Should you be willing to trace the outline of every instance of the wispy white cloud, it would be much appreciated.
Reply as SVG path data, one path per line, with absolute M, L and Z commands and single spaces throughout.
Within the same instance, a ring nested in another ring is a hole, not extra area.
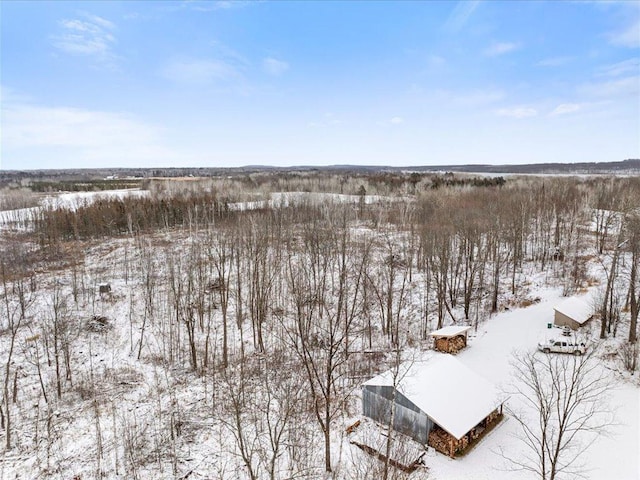
M 63 106 L 51 107 L 16 100 L 7 102 L 3 101 L 2 110 L 3 126 L 1 134 L 5 167 L 17 163 L 34 152 L 47 152 L 51 161 L 64 159 L 65 165 L 86 166 L 86 161 L 99 161 L 103 164 L 118 164 L 123 166 L 132 163 L 141 164 L 145 162 L 166 160 L 172 153 L 161 144 L 162 129 L 147 123 L 127 113 L 90 110 Z M 55 163 L 49 166 L 56 167 Z
M 391 118 L 390 123 L 394 125 L 398 125 L 404 123 L 404 118 L 403 118 L 399 116 L 395 116 Z
M 458 106 L 467 107 L 480 107 L 489 105 L 501 100 L 505 97 L 505 93 L 501 90 L 487 89 L 480 89 L 466 92 L 458 92 L 447 95 L 452 103 Z
M 640 93 L 640 76 L 637 75 L 633 76 L 629 76 L 608 81 L 600 82 L 587 83 L 579 86 L 577 90 L 579 94 L 593 97 L 606 98 L 614 98 L 636 96 Z
M 582 106 L 581 104 L 571 103 L 566 103 L 560 104 L 550 113 L 550 116 L 555 116 L 564 115 L 577 112 L 577 111 L 581 110 Z
M 514 51 L 520 48 L 520 46 L 518 43 L 506 42 L 498 42 L 494 43 L 484 50 L 483 53 L 485 56 L 492 57 L 503 55 Z
M 640 48 L 640 18 L 637 18 L 629 25 L 615 32 L 610 32 L 608 35 L 609 42 L 614 45 L 622 47 L 633 48 Z
M 82 109 L 63 107 L 47 107 L 28 105 L 14 105 L 3 109 L 4 116 L 3 123 L 3 141 L 7 146 L 18 147 L 43 146 L 98 147 L 102 147 L 116 143 L 148 142 L 153 136 L 152 130 L 147 126 L 126 115 L 114 113 L 90 111 Z
M 163 76 L 168 79 L 177 83 L 202 86 L 214 83 L 227 83 L 242 80 L 243 76 L 240 70 L 234 65 L 223 60 L 215 59 L 186 59 L 182 60 L 175 60 L 168 63 L 162 71 Z
M 482 88 L 453 90 L 447 89 L 433 89 L 417 84 L 412 84 L 407 92 L 416 102 L 425 103 L 443 108 L 470 109 L 485 108 L 494 104 L 504 99 L 506 95 L 504 91 L 500 89 L 490 87 Z
M 4 106 L 5 105 L 15 103 L 26 103 L 31 101 L 31 97 L 28 96 L 12 88 L 5 85 L 0 84 L 0 104 Z
M 434 54 L 430 54 L 427 58 L 427 66 L 428 66 L 430 70 L 436 70 L 442 68 L 446 63 L 446 59 L 443 57 L 439 55 Z
M 102 28 L 111 30 L 115 29 L 115 24 L 108 20 L 93 14 L 85 13 L 84 16 L 86 18 L 95 25 L 102 27 Z
M 465 90 L 429 89 L 417 84 L 412 84 L 408 90 L 408 94 L 420 102 L 427 102 L 432 105 L 437 105 L 443 108 L 454 108 L 473 109 L 486 107 L 494 104 L 505 98 L 505 92 L 499 89 L 489 87 Z
M 244 8 L 253 2 L 240 0 L 220 0 L 214 1 L 206 0 L 186 0 L 183 4 L 195 11 L 208 12 L 220 10 L 227 10 Z
M 496 115 L 520 119 L 537 116 L 538 112 L 536 109 L 530 107 L 522 106 L 516 106 L 518 107 L 503 108 L 496 111 Z
M 640 74 L 640 58 L 633 58 L 613 64 L 601 66 L 596 73 L 597 76 L 612 77 L 616 77 L 628 74 Z
M 116 28 L 115 24 L 108 20 L 98 16 L 84 13 L 80 18 L 72 19 L 63 19 L 59 23 L 62 32 L 51 37 L 52 43 L 54 47 L 63 52 L 73 55 L 90 56 L 101 61 L 112 61 L 114 57 L 112 49 L 116 42 L 116 39 L 113 33 Z
M 445 31 L 455 33 L 463 29 L 476 9 L 480 5 L 480 0 L 472 0 L 468 1 L 464 0 L 458 2 L 447 19 L 443 27 Z
M 552 57 L 543 59 L 537 62 L 535 65 L 541 67 L 557 67 L 565 65 L 569 63 L 573 60 L 573 57 L 567 56 L 560 56 L 556 57 Z
M 220 58 L 224 59 L 228 63 L 236 64 L 234 65 L 245 67 L 249 65 L 249 61 L 244 56 L 234 49 L 225 44 L 217 40 L 210 43 L 213 50 L 213 53 L 216 58 Z
M 272 57 L 264 58 L 262 63 L 264 71 L 270 75 L 275 76 L 279 76 L 286 72 L 289 68 L 289 64 L 286 62 Z
M 177 83 L 194 86 L 213 86 L 222 87 L 226 89 L 230 87 L 235 90 L 246 94 L 249 89 L 246 73 L 252 65 L 243 55 L 227 45 L 217 40 L 209 44 L 209 50 L 206 57 L 195 58 L 191 57 L 184 57 L 171 59 L 163 67 L 160 72 L 163 77 Z
M 332 112 L 327 112 L 323 115 L 321 120 L 316 120 L 308 122 L 307 126 L 312 128 L 319 127 L 335 126 L 342 125 L 344 122 L 340 119 Z

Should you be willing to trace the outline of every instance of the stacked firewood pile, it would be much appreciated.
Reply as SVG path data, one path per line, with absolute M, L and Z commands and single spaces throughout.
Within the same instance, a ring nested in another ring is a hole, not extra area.
M 437 338 L 435 342 L 435 346 L 436 350 L 441 351 L 447 353 L 456 353 L 462 349 L 466 346 L 466 341 L 464 335 L 457 335 L 459 336 L 448 338 Z
M 465 449 L 468 444 L 468 438 L 465 436 L 459 440 L 455 438 L 444 430 L 438 429 L 433 429 L 429 434 L 428 445 L 440 452 L 446 455 L 453 457 L 457 452 Z
M 485 430 L 485 428 L 482 424 L 473 428 L 469 433 L 469 434 L 471 441 L 473 441 L 480 437 Z
M 450 452 L 450 446 L 449 442 L 451 437 L 445 432 L 441 430 L 437 430 L 433 429 L 429 434 L 428 445 L 440 452 L 449 456 Z
M 500 413 L 498 409 L 496 409 L 487 416 L 485 420 L 487 426 L 488 426 L 498 419 L 498 418 L 500 415 Z
M 428 445 L 440 452 L 453 458 L 457 454 L 462 452 L 469 446 L 470 442 L 474 443 L 488 431 L 501 419 L 502 414 L 497 409 L 492 412 L 481 422 L 477 425 L 466 435 L 459 440 L 439 427 L 436 427 L 430 431 L 428 439 Z

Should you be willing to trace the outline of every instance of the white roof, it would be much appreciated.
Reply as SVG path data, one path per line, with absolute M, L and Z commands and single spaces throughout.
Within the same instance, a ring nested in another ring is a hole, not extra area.
M 435 354 L 426 361 L 412 362 L 405 362 L 400 365 L 396 381 L 397 389 L 437 424 L 457 439 L 461 438 L 503 402 L 503 396 L 494 385 L 470 369 L 454 357 L 447 354 Z M 393 386 L 393 371 L 389 370 L 365 382 L 363 386 Z
M 573 297 L 565 300 L 553 308 L 558 312 L 569 317 L 581 325 L 588 320 L 593 314 L 593 309 L 590 304 L 585 301 L 587 297 Z
M 465 333 L 472 328 L 469 326 L 448 326 L 431 332 L 429 335 L 433 337 L 454 337 Z

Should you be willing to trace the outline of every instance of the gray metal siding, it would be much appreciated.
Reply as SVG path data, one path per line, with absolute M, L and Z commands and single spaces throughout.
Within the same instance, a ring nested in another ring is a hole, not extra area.
M 570 317 L 560 312 L 556 311 L 555 310 L 554 323 L 557 326 L 567 326 L 574 330 L 576 330 L 580 327 L 579 323 Z
M 389 424 L 391 417 L 391 407 L 395 403 L 394 418 L 393 425 L 393 429 L 409 436 L 420 443 L 425 444 L 427 443 L 429 433 L 433 427 L 433 423 L 429 417 L 407 398 L 399 392 L 395 391 L 395 402 L 393 388 L 388 386 L 364 386 L 362 393 L 363 416 L 364 415 L 382 424 Z

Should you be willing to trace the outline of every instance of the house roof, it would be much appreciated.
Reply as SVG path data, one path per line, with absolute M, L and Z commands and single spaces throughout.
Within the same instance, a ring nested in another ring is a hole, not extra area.
M 572 319 L 578 323 L 581 324 L 585 323 L 593 314 L 593 309 L 590 304 L 586 301 L 586 297 L 570 297 L 554 307 L 554 310 Z
M 436 338 L 444 337 L 445 338 L 453 337 L 464 334 L 472 328 L 469 326 L 448 326 L 431 332 L 429 335 Z
M 501 404 L 504 400 L 498 389 L 491 383 L 473 371 L 453 356 L 446 354 L 434 354 L 427 361 L 405 362 L 398 367 L 396 378 L 396 388 L 400 392 L 419 408 L 438 425 L 456 438 L 461 438 Z M 394 386 L 394 370 L 389 370 L 365 382 L 363 386 Z

